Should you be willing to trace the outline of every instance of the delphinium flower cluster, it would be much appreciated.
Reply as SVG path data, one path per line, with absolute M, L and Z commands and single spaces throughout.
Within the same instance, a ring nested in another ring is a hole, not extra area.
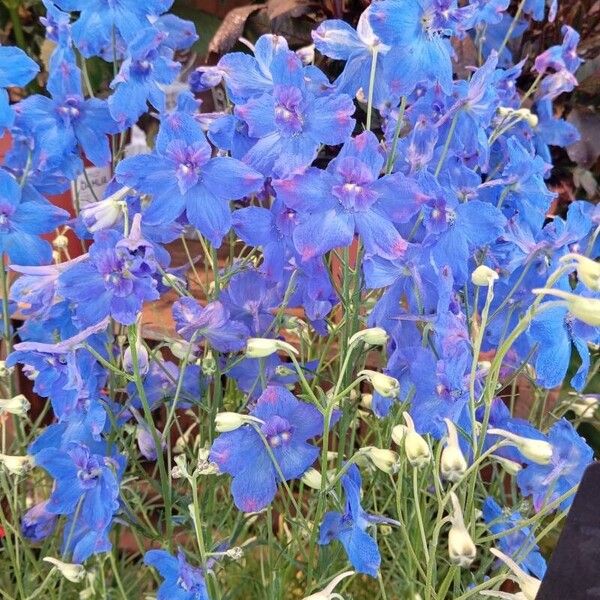
M 0 400 L 2 525 L 0 587 L 5 598 L 309 599 L 347 598 L 422 599 L 512 597 L 503 585 L 510 579 L 521 589 L 514 597 L 533 600 L 546 570 L 547 536 L 559 528 L 594 452 L 575 429 L 580 420 L 593 421 L 597 397 L 589 395 L 600 331 L 599 211 L 585 200 L 572 201 L 565 215 L 551 213 L 551 147 L 566 147 L 579 138 L 575 128 L 554 114 L 553 101 L 576 86 L 578 34 L 564 23 L 561 43 L 516 64 L 509 43 L 537 21 L 556 19 L 556 2 L 521 0 L 514 12 L 505 0 L 375 0 L 355 24 L 329 19 L 313 30 L 314 46 L 294 51 L 282 36 L 262 35 L 248 51 L 227 53 L 216 65 L 197 69 L 171 109 L 165 91 L 181 74 L 176 52 L 190 48 L 197 38 L 194 26 L 169 13 L 171 0 L 45 0 L 47 38 L 53 42 L 45 91 L 10 106 L 6 87 L 28 85 L 40 67 L 20 49 L 0 46 L 0 125 L 13 144 L 0 170 L 0 239 L 5 359 L 1 374 L 6 399 Z M 110 169 L 111 179 L 102 197 L 82 204 L 77 183 L 88 163 Z M 131 129 L 146 112 L 159 120 L 158 132 L 147 153 L 125 156 Z M 169 307 L 171 331 L 158 341 L 148 335 L 143 311 L 159 300 Z M 87 72 L 90 59 L 115 65 L 109 93 L 96 94 Z M 218 86 L 226 90 L 228 109 L 204 114 L 194 95 Z M 468 40 L 476 50 L 465 78 L 457 77 L 454 45 Z M 30 380 L 44 407 L 36 417 L 16 386 L 18 373 Z M 53 206 L 47 197 L 72 189 L 73 214 Z M 551 410 L 552 390 L 561 385 L 573 393 Z M 76 233 L 81 253 L 71 256 L 65 231 Z M 186 263 L 171 256 L 175 243 L 186 248 Z M 315 66 L 338 64 L 337 78 Z M 533 385 L 528 399 L 521 392 L 525 381 Z

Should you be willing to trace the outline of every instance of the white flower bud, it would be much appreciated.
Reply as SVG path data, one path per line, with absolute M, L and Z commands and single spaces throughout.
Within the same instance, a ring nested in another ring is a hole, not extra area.
M 521 464 L 517 462 L 498 455 L 492 455 L 492 458 L 501 465 L 504 470 L 509 474 L 514 476 L 518 474 L 523 468 Z
M 388 340 L 388 336 L 385 330 L 380 327 L 376 327 L 363 330 L 356 333 L 349 339 L 349 346 L 352 346 L 361 341 L 372 346 L 384 346 Z
M 498 435 L 505 438 L 511 445 L 516 447 L 525 458 L 538 464 L 546 464 L 550 463 L 553 453 L 553 447 L 548 441 L 528 438 L 514 434 L 506 430 L 493 428 L 488 430 L 488 434 L 494 435 Z
M 366 408 L 364 409 L 370 410 L 372 406 L 373 395 L 370 393 L 362 393 L 360 399 L 360 403 L 361 407 Z
M 301 477 L 301 481 L 308 487 L 316 490 L 320 490 L 322 486 L 322 478 L 321 474 L 317 470 L 313 468 L 309 468 Z
M 255 423 L 262 424 L 261 420 L 254 417 L 233 412 L 221 412 L 216 415 L 215 420 L 216 431 L 220 433 L 230 432 L 246 424 Z
M 362 370 L 357 375 L 366 377 L 376 391 L 381 395 L 385 397 L 397 398 L 400 392 L 400 388 L 398 380 L 382 373 L 370 370 Z
M 82 565 L 71 563 L 66 563 L 57 558 L 53 558 L 50 556 L 44 556 L 43 561 L 49 563 L 66 579 L 74 583 L 79 583 L 85 576 L 85 567 Z
M 378 448 L 377 447 L 369 446 L 361 449 L 360 453 L 367 457 L 372 464 L 378 469 L 386 473 L 395 473 L 397 470 L 399 457 L 397 453 L 391 450 Z
M 2 379 L 6 378 L 12 374 L 14 368 L 12 367 L 7 367 L 5 361 L 0 361 L 0 379 Z
M 309 596 L 304 597 L 303 600 L 331 600 L 335 599 L 340 600 L 344 599 L 338 594 L 334 593 L 335 587 L 344 579 L 350 576 L 354 575 L 354 571 L 348 571 L 343 573 L 342 573 L 336 577 L 322 590 L 316 593 Z
M 289 354 L 299 355 L 298 350 L 288 343 L 281 340 L 264 338 L 249 338 L 247 342 L 246 351 L 246 356 L 250 358 L 263 358 L 271 355 L 279 351 L 283 351 Z
M 187 282 L 186 280 L 175 275 L 171 273 L 165 273 L 162 277 L 161 281 L 164 286 L 170 288 L 178 288 L 183 290 L 187 289 Z
M 537 127 L 539 120 L 538 116 L 531 112 L 531 110 L 527 108 L 521 108 L 517 110 L 516 109 L 515 113 L 519 118 L 527 122 L 529 126 L 533 128 Z
M 563 263 L 574 261 L 573 267 L 576 269 L 578 280 L 591 290 L 596 291 L 600 291 L 600 263 L 580 254 L 570 253 L 560 258 L 560 262 Z
M 58 250 L 60 250 L 68 247 L 68 240 L 67 236 L 63 234 L 60 234 L 56 236 L 52 242 L 53 247 Z
M 7 413 L 19 416 L 25 415 L 30 408 L 30 403 L 24 395 L 20 394 L 9 399 L 0 399 L 0 414 Z
M 468 467 L 467 462 L 461 449 L 459 444 L 458 433 L 455 425 L 449 419 L 445 418 L 444 420 L 446 424 L 448 435 L 445 447 L 442 452 L 440 462 L 440 468 L 442 477 L 448 481 L 455 482 L 461 479 Z
M 569 406 L 569 409 L 573 411 L 579 418 L 588 420 L 593 419 L 599 404 L 599 398 L 592 396 L 584 396 Z
M 497 272 L 489 267 L 484 265 L 480 265 L 472 272 L 471 276 L 471 280 L 474 285 L 479 286 L 487 287 L 493 285 L 494 283 L 499 277 Z
M 394 426 L 391 433 L 391 437 L 394 443 L 398 445 L 398 446 L 402 445 L 405 436 L 407 431 L 407 427 L 402 424 Z
M 32 469 L 34 465 L 34 461 L 33 457 L 29 455 L 21 456 L 16 456 L 0 454 L 0 463 L 9 474 L 20 476 L 26 473 Z
M 600 299 L 580 296 L 559 289 L 539 288 L 531 291 L 535 294 L 545 294 L 557 297 L 563 300 L 567 308 L 572 315 L 583 322 L 594 327 L 600 326 Z
M 406 431 L 404 437 L 404 447 L 407 458 L 412 466 L 418 468 L 428 463 L 431 459 L 431 450 L 425 438 L 416 432 L 412 418 L 407 412 L 402 413 L 406 423 Z
M 476 548 L 472 539 L 465 526 L 461 507 L 458 498 L 454 492 L 450 495 L 453 509 L 451 517 L 451 527 L 448 536 L 448 549 L 451 562 L 465 568 L 471 565 L 476 556 Z
M 197 349 L 196 345 L 186 341 L 182 340 L 177 340 L 169 343 L 169 348 L 173 355 L 178 359 L 183 360 L 187 357 L 193 357 Z
M 514 560 L 502 552 L 492 547 L 489 551 L 508 566 L 512 573 L 512 579 L 520 586 L 522 595 L 525 600 L 535 600 L 541 586 L 541 581 L 526 573 L 516 564 Z
M 56 558 L 50 557 L 44 557 L 42 561 L 52 564 L 69 582 L 77 583 L 83 580 L 86 574 L 84 566 L 80 564 L 66 563 Z

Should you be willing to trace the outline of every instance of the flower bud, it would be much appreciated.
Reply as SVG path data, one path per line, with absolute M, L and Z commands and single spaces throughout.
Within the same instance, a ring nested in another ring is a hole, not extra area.
M 388 340 L 388 336 L 385 330 L 380 327 L 376 327 L 363 330 L 356 333 L 349 339 L 349 347 L 361 341 L 372 346 L 384 346 Z
M 279 365 L 275 368 L 275 372 L 277 376 L 282 377 L 288 377 L 295 374 L 295 370 L 287 366 L 282 364 L 283 365 Z
M 502 552 L 492 547 L 489 551 L 507 565 L 512 573 L 512 579 L 520 585 L 522 597 L 526 600 L 535 600 L 541 586 L 541 581 L 528 574 L 516 564 L 514 560 Z
M 77 583 L 83 580 L 86 574 L 84 566 L 80 564 L 66 563 L 56 558 L 50 557 L 44 557 L 42 561 L 52 564 L 69 582 Z
M 378 448 L 376 447 L 370 446 L 361 449 L 360 452 L 367 457 L 373 466 L 386 473 L 395 473 L 398 465 L 398 454 L 391 450 Z
M 523 456 L 529 460 L 538 464 L 547 464 L 551 461 L 553 453 L 553 447 L 548 441 L 523 437 L 512 433 L 505 430 L 492 428 L 488 430 L 488 434 L 503 436 L 509 443 L 509 445 L 515 446 Z
M 187 289 L 187 282 L 186 280 L 175 275 L 176 274 L 166 272 L 162 277 L 161 281 L 162 285 L 168 288 L 171 288 L 183 290 Z
M 320 490 L 322 486 L 322 478 L 321 474 L 317 470 L 313 468 L 309 468 L 301 477 L 301 481 L 308 487 L 316 490 Z
M 569 409 L 573 411 L 579 418 L 589 420 L 593 418 L 598 407 L 599 401 L 598 397 L 592 396 L 585 396 L 580 398 L 574 403 L 569 405 Z
M 246 356 L 250 358 L 263 358 L 271 355 L 279 351 L 283 351 L 289 354 L 299 355 L 298 351 L 290 344 L 281 340 L 264 338 L 249 338 L 247 342 L 246 351 Z
M 25 415 L 30 408 L 30 403 L 24 395 L 20 394 L 9 399 L 0 399 L 0 414 L 7 413 L 19 416 Z
M 147 374 L 149 370 L 149 356 L 146 347 L 142 344 L 139 338 L 136 341 L 137 368 L 140 375 L 143 376 Z M 131 348 L 127 347 L 124 352 L 123 357 L 123 368 L 126 373 L 133 374 L 135 370 Z
M 521 464 L 517 462 L 498 455 L 492 455 L 492 458 L 501 465 L 504 470 L 509 474 L 514 476 L 518 474 L 523 468 Z
M 367 378 L 377 393 L 385 397 L 397 398 L 400 393 L 400 388 L 398 380 L 382 373 L 370 370 L 363 370 L 358 373 L 359 376 L 363 376 Z
M 338 594 L 334 593 L 335 587 L 344 579 L 350 576 L 354 575 L 354 571 L 348 571 L 343 573 L 342 573 L 336 577 L 322 590 L 316 593 L 309 596 L 304 597 L 303 600 L 332 600 L 335 598 L 339 599 L 342 597 Z
M 0 361 L 0 379 L 4 379 L 8 377 L 12 374 L 14 368 L 12 367 L 7 367 L 5 361 Z
M 570 293 L 563 290 L 544 288 L 538 288 L 531 291 L 535 294 L 545 294 L 557 297 L 563 300 L 567 308 L 572 315 L 583 322 L 594 327 L 600 326 L 600 299 L 596 298 L 590 298 Z
M 60 234 L 56 236 L 52 242 L 53 247 L 58 250 L 63 249 L 68 247 L 68 243 L 69 243 L 67 236 L 64 235 L 64 234 Z
M 409 413 L 405 412 L 403 414 L 406 424 L 406 431 L 404 437 L 404 447 L 407 458 L 412 466 L 418 468 L 428 463 L 431 459 L 431 451 L 427 442 L 421 435 L 416 432 L 413 421 Z
M 469 567 L 476 557 L 476 548 L 472 539 L 465 526 L 461 507 L 456 495 L 453 491 L 450 496 L 452 501 L 453 511 L 451 518 L 451 527 L 448 536 L 448 549 L 451 562 L 463 567 Z
M 600 291 L 600 263 L 585 256 L 573 253 L 570 253 L 560 258 L 560 263 L 565 263 L 570 261 L 574 261 L 574 266 L 576 270 L 578 279 L 580 281 L 591 290 L 596 291 Z
M 233 412 L 221 412 L 216 415 L 215 419 L 216 431 L 222 433 L 233 431 L 246 424 L 255 423 L 262 423 L 261 420 L 254 417 Z
M 366 408 L 364 409 L 370 410 L 372 406 L 373 396 L 371 393 L 363 393 L 362 395 L 361 393 L 360 403 L 361 407 Z
M 487 287 L 493 285 L 494 283 L 499 277 L 497 272 L 489 267 L 485 265 L 480 265 L 472 272 L 471 276 L 471 280 L 474 285 L 479 286 Z
M 177 340 L 169 343 L 169 348 L 173 355 L 178 359 L 183 360 L 190 357 L 194 355 L 198 348 L 195 344 L 182 340 Z
M 455 482 L 461 479 L 468 467 L 467 462 L 460 447 L 457 430 L 455 425 L 449 419 L 445 418 L 444 420 L 446 424 L 448 435 L 445 447 L 442 452 L 440 462 L 440 468 L 442 477 L 448 481 Z
M 200 364 L 201 364 L 202 373 L 206 376 L 212 376 L 216 373 L 217 367 L 217 363 L 211 351 L 209 350 L 206 355 L 202 359 Z
M 21 456 L 16 456 L 0 454 L 0 463 L 9 474 L 20 476 L 26 473 L 32 469 L 34 465 L 34 461 L 33 457 L 29 455 Z

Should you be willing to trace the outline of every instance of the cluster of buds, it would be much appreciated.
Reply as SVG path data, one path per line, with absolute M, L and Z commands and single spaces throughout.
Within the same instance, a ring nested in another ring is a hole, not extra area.
M 538 116 L 533 113 L 529 108 L 522 108 L 516 109 L 509 107 L 498 107 L 498 113 L 500 117 L 506 120 L 510 118 L 514 118 L 517 121 L 525 120 L 529 126 L 533 128 L 537 127 L 539 120 Z

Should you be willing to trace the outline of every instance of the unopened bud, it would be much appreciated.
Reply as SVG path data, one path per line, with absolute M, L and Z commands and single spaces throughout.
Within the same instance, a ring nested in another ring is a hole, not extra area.
M 322 590 L 316 593 L 309 596 L 304 597 L 303 600 L 332 600 L 335 598 L 339 599 L 342 597 L 340 595 L 334 592 L 335 587 L 344 579 L 350 576 L 354 575 L 354 571 L 348 571 L 343 573 L 342 573 L 336 577 Z
M 600 291 L 600 263 L 585 256 L 574 253 L 569 253 L 559 259 L 560 263 L 565 263 L 573 261 L 573 266 L 576 270 L 578 280 L 591 290 L 596 291 Z
M 69 243 L 67 236 L 63 235 L 64 234 L 60 234 L 56 236 L 52 242 L 53 247 L 58 250 L 64 249 L 68 247 L 68 243 Z
M 373 396 L 371 393 L 363 393 L 362 395 L 361 393 L 360 405 L 364 408 L 368 410 L 370 410 L 372 406 Z
M 474 285 L 479 286 L 487 287 L 493 285 L 495 281 L 499 278 L 498 273 L 494 270 L 484 265 L 480 265 L 472 272 L 471 276 L 471 280 Z
M 476 557 L 476 548 L 474 543 L 465 526 L 461 507 L 458 498 L 454 492 L 450 494 L 453 510 L 451 517 L 451 527 L 448 536 L 448 547 L 450 559 L 452 562 L 464 568 L 469 567 Z
M 488 434 L 495 435 L 499 435 L 509 442 L 509 445 L 515 446 L 523 456 L 529 460 L 538 464 L 547 464 L 551 461 L 553 453 L 553 447 L 548 441 L 523 437 L 502 429 L 497 429 L 493 428 L 488 430 Z
M 262 424 L 261 420 L 254 417 L 233 412 L 221 412 L 216 415 L 215 420 L 216 432 L 223 433 L 233 431 L 246 424 L 255 423 Z
M 9 474 L 20 476 L 26 473 L 32 469 L 34 465 L 34 461 L 33 457 L 29 455 L 21 456 L 16 456 L 0 454 L 0 463 Z
M 594 396 L 583 396 L 574 403 L 569 405 L 569 409 L 573 411 L 580 419 L 593 419 L 594 416 L 599 404 L 599 399 Z
M 518 474 L 523 468 L 521 464 L 517 462 L 498 455 L 492 455 L 492 458 L 501 465 L 504 470 L 509 474 L 514 476 Z
M 462 478 L 467 469 L 468 465 L 460 446 L 456 426 L 449 419 L 444 418 L 448 433 L 446 444 L 442 452 L 440 462 L 440 469 L 443 478 L 454 483 Z
M 183 290 L 187 289 L 187 281 L 184 279 L 179 277 L 172 273 L 165 273 L 162 277 L 161 281 L 164 286 L 169 288 L 173 288 Z
M 397 398 L 400 393 L 400 388 L 398 380 L 392 377 L 376 371 L 368 370 L 362 370 L 357 375 L 366 377 L 376 391 L 381 395 L 385 397 Z
M 570 293 L 563 290 L 544 288 L 538 288 L 531 291 L 535 294 L 545 294 L 557 297 L 563 300 L 569 312 L 575 317 L 585 323 L 594 327 L 600 326 L 600 299 L 596 298 L 590 298 Z
M 431 459 L 431 450 L 426 440 L 421 435 L 416 432 L 413 421 L 409 413 L 405 412 L 403 414 L 406 424 L 406 431 L 404 437 L 404 447 L 407 458 L 412 466 L 418 468 L 428 463 Z
M 317 470 L 313 468 L 309 468 L 301 477 L 301 481 L 308 487 L 316 490 L 320 490 L 322 486 L 322 478 L 321 474 Z
M 42 561 L 52 564 L 61 574 L 64 578 L 73 583 L 77 583 L 83 580 L 86 574 L 84 566 L 80 564 L 66 563 L 56 558 L 50 557 L 44 557 Z
M 190 357 L 194 355 L 197 349 L 196 345 L 186 341 L 182 340 L 178 340 L 170 343 L 169 348 L 173 355 L 178 359 L 183 360 Z
M 385 330 L 380 327 L 376 327 L 363 330 L 356 333 L 349 339 L 349 347 L 359 342 L 363 342 L 366 344 L 373 346 L 384 346 L 388 340 L 388 336 Z
M 247 342 L 246 351 L 246 356 L 250 358 L 263 358 L 271 355 L 279 351 L 283 351 L 289 354 L 293 354 L 298 355 L 298 350 L 288 343 L 281 340 L 264 338 L 249 338 Z
M 31 405 L 25 396 L 21 394 L 9 399 L 0 399 L 0 414 L 7 413 L 19 416 L 25 415 L 30 408 Z
M 360 452 L 369 459 L 370 463 L 378 469 L 386 473 L 395 473 L 398 466 L 398 454 L 391 450 L 378 448 L 376 447 L 371 446 L 360 449 Z
M 535 600 L 541 586 L 541 581 L 528 574 L 516 564 L 514 560 L 502 552 L 494 548 L 490 548 L 490 552 L 504 563 L 509 568 L 512 573 L 512 578 L 520 585 L 522 597 L 525 600 Z

